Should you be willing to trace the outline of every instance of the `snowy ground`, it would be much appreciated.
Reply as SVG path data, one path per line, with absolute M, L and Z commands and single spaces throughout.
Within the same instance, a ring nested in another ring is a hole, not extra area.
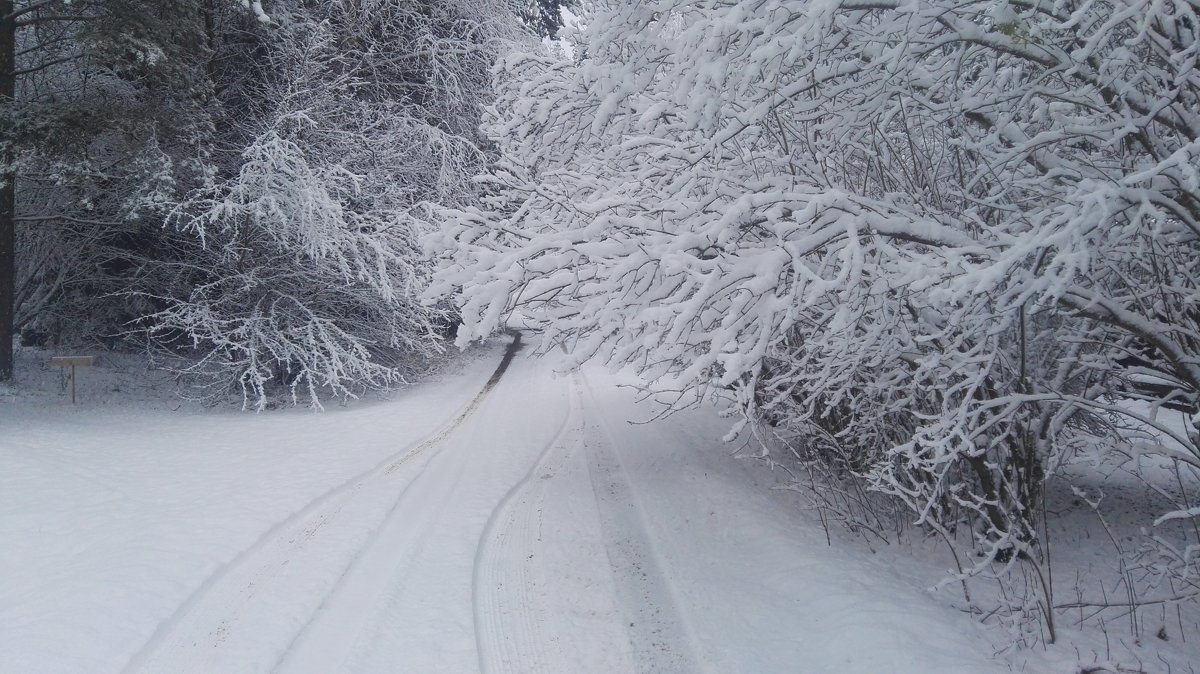
M 826 547 L 819 532 L 797 520 L 790 504 L 764 486 L 775 476 L 731 459 L 715 441 L 726 423 L 703 409 L 642 426 L 625 423 L 647 415 L 611 376 L 591 369 L 567 378 L 555 376 L 547 363 L 519 356 L 493 387 L 484 387 L 501 355 L 495 350 L 470 368 L 387 401 L 315 414 L 228 415 L 10 401 L 0 407 L 0 540 L 6 541 L 0 573 L 0 669 L 13 672 L 470 671 L 505 672 L 921 672 L 1001 669 L 971 626 L 895 577 L 887 567 Z
M 769 489 L 782 477 L 750 462 L 732 460 L 718 441 L 728 424 L 709 409 L 695 409 L 648 424 L 627 424 L 653 415 L 616 377 L 595 369 L 558 377 L 547 362 L 517 356 L 501 377 L 488 383 L 503 355 L 497 346 L 459 371 L 382 401 L 314 414 L 295 410 L 262 415 L 148 410 L 143 406 L 70 406 L 14 396 L 0 404 L 0 668 L 4 672 L 749 672 L 1006 672 L 975 624 L 919 588 L 900 559 L 829 545 L 820 527 L 798 516 L 793 493 Z

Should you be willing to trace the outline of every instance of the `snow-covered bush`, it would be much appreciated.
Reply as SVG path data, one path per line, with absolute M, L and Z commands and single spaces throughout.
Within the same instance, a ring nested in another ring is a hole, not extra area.
M 905 504 L 920 524 L 944 531 L 971 525 L 984 561 L 1035 557 L 1041 489 L 1048 471 L 1085 445 L 1155 453 L 1184 468 L 1179 516 L 1192 517 L 1200 450 L 1195 433 L 1200 374 L 1200 22 L 1190 3 L 1141 0 L 1035 3 L 1013 0 L 894 2 L 764 0 L 745 2 L 596 2 L 570 58 L 513 53 L 496 72 L 500 97 L 485 125 L 503 155 L 487 178 L 493 193 L 485 208 L 443 211 L 448 226 L 434 244 L 444 259 L 435 291 L 461 294 L 460 343 L 487 335 L 517 306 L 546 327 L 544 346 L 565 343 L 577 362 L 596 357 L 733 390 L 747 419 L 764 421 L 806 458 L 820 457 Z M 1132 396 L 1188 410 L 1190 438 L 1114 401 Z M 1131 447 L 1116 427 L 1131 417 L 1172 439 Z

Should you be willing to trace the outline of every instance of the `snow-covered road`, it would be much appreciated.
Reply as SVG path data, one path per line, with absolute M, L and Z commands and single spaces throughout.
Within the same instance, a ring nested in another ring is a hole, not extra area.
M 545 674 L 583 672 L 949 672 L 1002 670 L 970 625 L 901 583 L 886 565 L 834 548 L 771 487 L 776 475 L 730 457 L 718 439 L 728 424 L 704 407 L 645 424 L 626 423 L 653 414 L 611 375 L 595 369 L 558 377 L 547 363 L 518 355 L 504 373 L 485 383 L 500 357 L 498 352 L 467 372 L 422 393 L 357 411 L 277 420 L 207 419 L 238 427 L 195 437 L 205 418 L 157 416 L 120 444 L 121 429 L 85 432 L 100 419 L 84 416 L 62 423 L 49 416 L 20 423 L 0 409 L 5 438 L 0 446 L 0 540 L 6 541 L 0 574 L 0 670 L 15 672 L 472 672 Z M 160 453 L 136 450 L 171 438 L 182 444 Z M 261 447 L 274 434 L 287 453 Z

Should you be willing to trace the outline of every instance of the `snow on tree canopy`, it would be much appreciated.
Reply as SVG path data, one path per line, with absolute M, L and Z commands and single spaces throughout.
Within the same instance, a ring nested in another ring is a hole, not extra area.
M 746 416 L 762 420 L 803 451 L 835 455 L 933 526 L 964 507 L 982 514 L 981 538 L 996 551 L 1023 547 L 1036 536 L 1028 511 L 1048 464 L 1085 443 L 1114 442 L 1108 397 L 1117 393 L 1195 409 L 1200 374 L 1200 22 L 1191 3 L 1135 0 L 1045 4 L 1019 0 L 894 2 L 763 0 L 752 2 L 596 2 L 570 58 L 512 53 L 495 72 L 499 96 L 484 125 L 502 155 L 484 180 L 491 195 L 481 208 L 443 210 L 444 229 L 431 242 L 443 261 L 432 292 L 461 294 L 460 344 L 487 336 L 517 307 L 546 329 L 543 348 L 563 342 L 576 363 L 596 357 L 735 391 Z M 1163 453 L 1200 467 L 1195 437 Z M 1138 383 L 1142 374 L 1164 383 L 1153 391 Z

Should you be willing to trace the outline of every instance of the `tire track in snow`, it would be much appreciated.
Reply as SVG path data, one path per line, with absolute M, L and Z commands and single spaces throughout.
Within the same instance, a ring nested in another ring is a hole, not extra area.
M 319 606 L 311 614 L 271 671 L 326 674 L 346 670 L 356 652 L 369 648 L 373 630 L 387 611 L 390 598 L 412 581 L 411 569 L 414 561 L 422 557 L 431 541 L 431 535 L 461 484 L 470 464 L 452 451 L 446 454 L 439 450 L 412 481 L 413 486 L 399 495 L 386 517 Z M 505 386 L 511 388 L 516 383 L 509 381 Z
M 430 465 L 397 505 L 394 516 L 378 531 L 374 541 L 344 577 L 279 664 L 277 671 L 293 674 L 326 674 L 339 671 L 473 671 L 479 660 L 473 598 L 474 564 L 485 527 L 505 495 L 539 462 L 565 428 L 571 402 L 555 390 L 554 400 L 568 403 L 548 418 L 543 414 L 552 407 L 535 406 L 534 401 L 548 402 L 537 370 L 525 368 L 504 380 L 501 390 Z M 525 436 L 525 426 L 540 427 L 529 415 L 533 409 L 540 418 L 553 420 L 545 435 Z
M 687 674 L 703 671 L 694 644 L 669 582 L 662 570 L 664 566 L 647 531 L 641 506 L 616 450 L 616 442 L 602 415 L 598 414 L 593 427 L 598 433 L 585 435 L 584 443 L 589 472 L 599 507 L 601 528 L 617 588 L 618 602 L 624 610 L 628 625 L 628 633 L 639 671 L 656 674 L 678 673 Z M 602 409 L 586 377 L 581 372 L 580 377 L 587 396 L 588 407 L 600 413 Z
M 168 620 L 164 621 L 126 667 L 125 672 L 146 672 L 224 671 L 217 661 L 230 638 L 241 637 L 239 646 L 252 652 L 233 657 L 240 670 L 261 671 L 276 663 L 275 652 L 263 653 L 263 642 L 253 636 L 265 626 L 260 623 L 242 627 L 244 615 L 254 609 L 267 612 L 279 628 L 291 631 L 283 638 L 294 639 L 305 623 L 283 623 L 288 616 L 272 610 L 280 599 L 279 585 L 289 580 L 307 585 L 309 609 L 317 609 L 312 596 L 332 592 L 333 586 L 314 587 L 313 578 L 339 578 L 353 562 L 376 530 L 386 524 L 387 517 L 352 541 L 338 540 L 332 536 L 321 537 L 331 522 L 358 523 L 383 509 L 388 514 L 437 453 L 446 439 L 471 416 L 498 383 L 520 347 L 521 334 L 515 333 L 494 373 L 475 396 L 433 434 L 401 450 L 321 496 L 265 532 L 253 544 L 205 580 Z M 284 579 L 300 559 L 321 570 L 316 576 Z M 425 459 L 414 475 L 396 474 L 417 459 Z M 303 557 L 310 548 L 317 553 Z M 263 660 L 256 660 L 254 650 Z
M 344 670 L 347 662 L 361 643 L 365 631 L 379 616 L 388 591 L 403 583 L 407 576 L 406 567 L 423 554 L 442 508 L 432 506 L 429 496 L 431 476 L 437 484 L 436 490 L 447 495 L 454 492 L 461 483 L 466 466 L 463 462 L 451 462 L 449 466 L 433 467 L 444 455 L 439 451 L 432 455 L 397 498 L 369 540 L 345 568 L 319 605 L 311 612 L 270 671 L 330 673 Z M 414 492 L 422 492 L 413 499 L 409 500 Z
M 495 508 L 481 535 L 476 554 L 472 589 L 477 646 L 481 671 L 485 673 L 548 674 L 564 671 L 565 662 L 543 627 L 548 619 L 548 610 L 539 595 L 551 590 L 545 578 L 540 576 L 535 558 L 539 553 L 540 527 L 547 489 L 544 481 L 559 473 L 573 447 L 581 443 L 583 427 L 578 376 L 571 375 L 568 413 L 561 426 L 526 475 L 508 491 Z

